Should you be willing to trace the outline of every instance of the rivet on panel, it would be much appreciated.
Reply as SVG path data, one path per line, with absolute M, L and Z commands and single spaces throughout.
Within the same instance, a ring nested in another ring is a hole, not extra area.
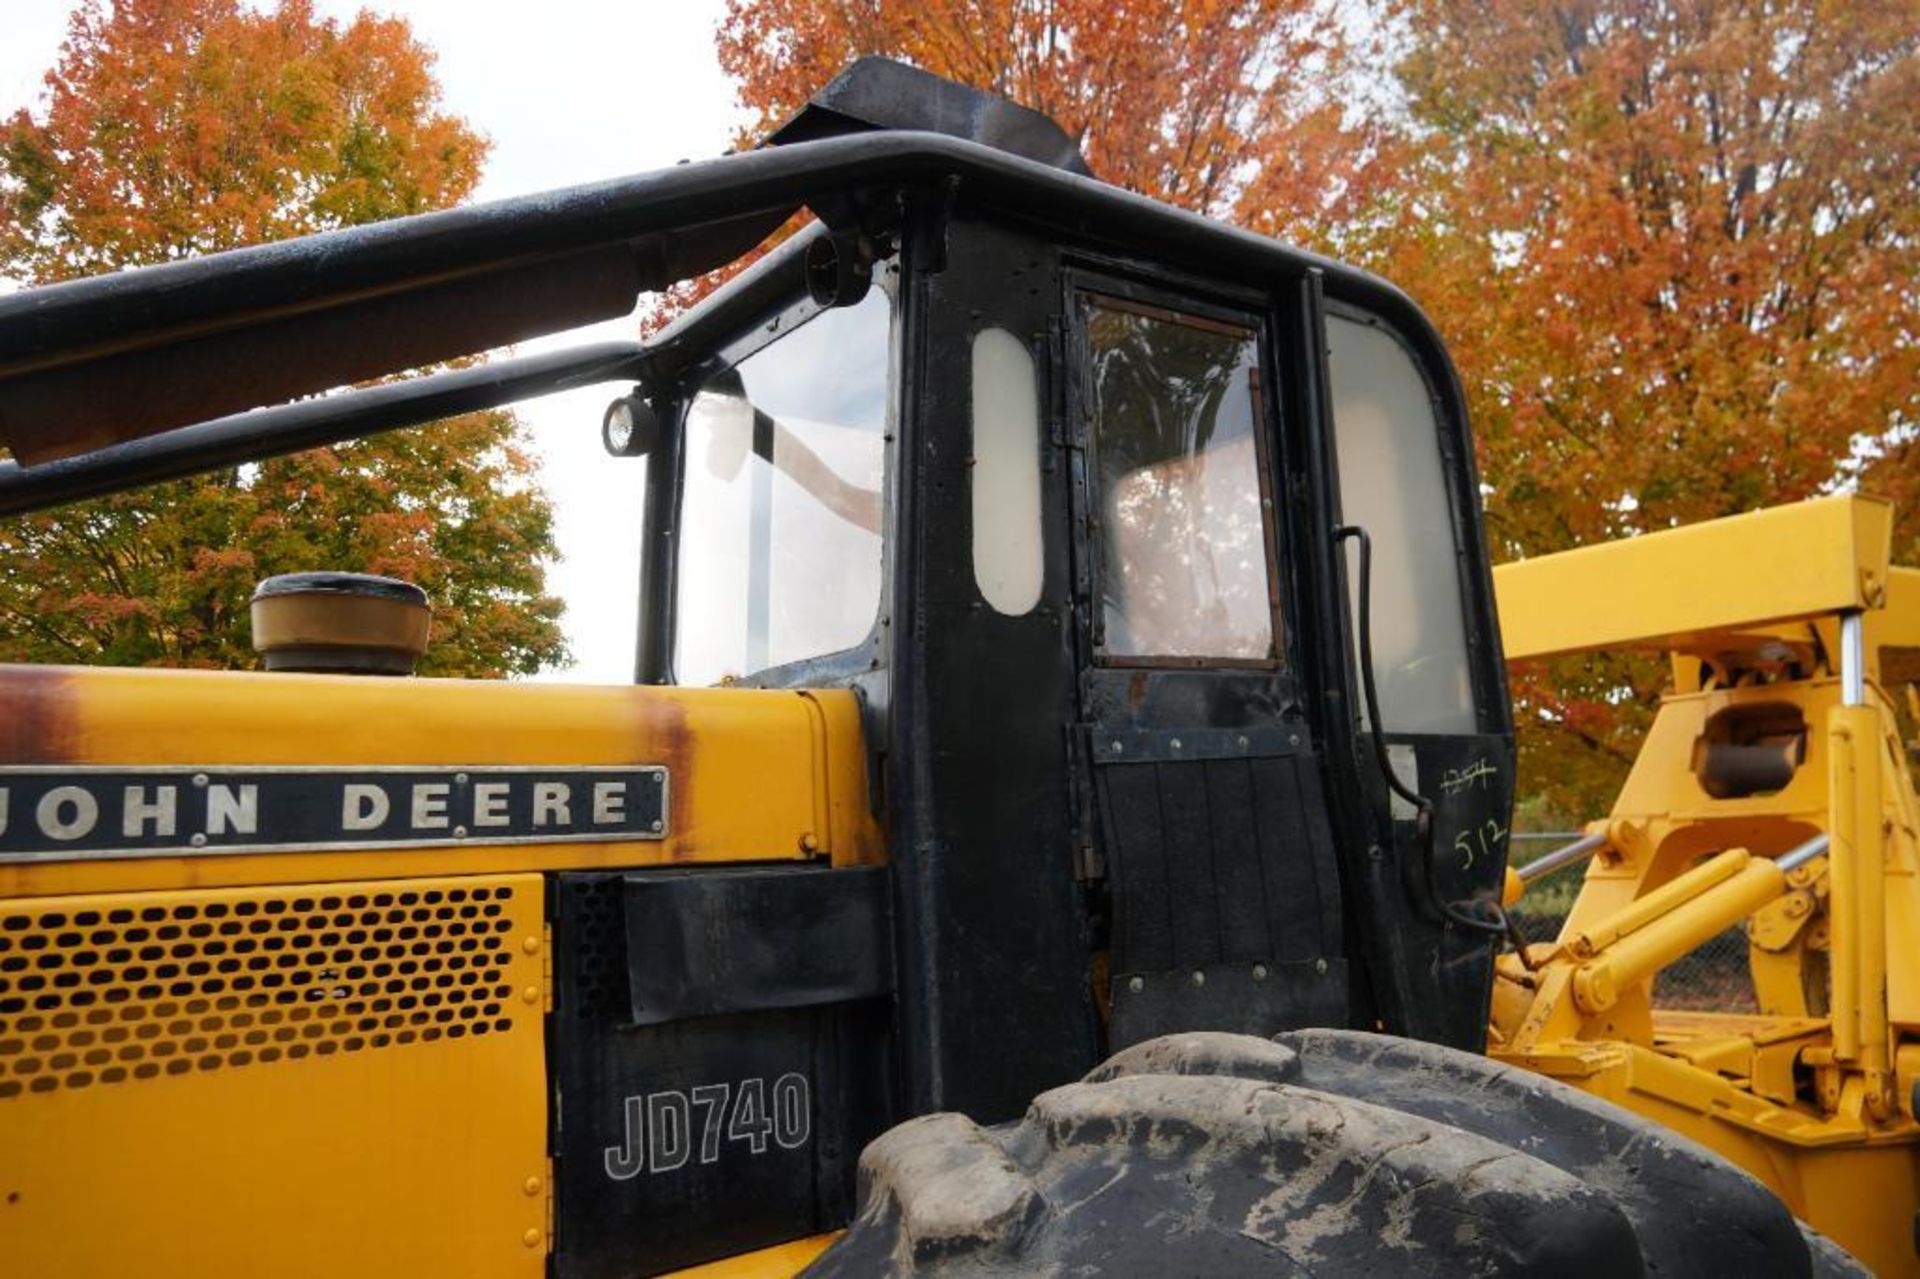
M 1129 991 L 1133 993 L 1141 993 L 1144 989 L 1144 979 L 1138 976 L 1129 979 L 1128 986 Z
M 819 851 L 819 843 L 815 835 L 811 832 L 805 832 L 799 837 L 798 846 L 801 852 L 811 855 Z
M 196 773 L 192 779 L 192 784 L 196 787 L 205 788 L 209 783 L 209 776 L 205 773 Z
M 530 1005 L 539 1003 L 540 997 L 540 993 L 538 988 L 534 986 L 528 986 L 522 990 L 522 1001 Z
M 524 1193 L 530 1197 L 537 1196 L 542 1192 L 544 1182 L 538 1177 L 528 1177 L 523 1184 Z
M 1196 970 L 1191 975 L 1190 980 L 1193 986 L 1198 987 L 1204 986 L 1206 979 L 1204 972 Z
M 523 951 L 529 955 L 535 954 L 540 950 L 541 940 L 536 936 L 529 935 L 523 939 L 522 946 Z
M 195 833 L 190 836 L 189 842 L 191 846 L 197 848 L 206 846 L 207 840 L 207 836 L 203 833 Z
M 523 1242 L 526 1247 L 532 1248 L 539 1247 L 542 1241 L 542 1232 L 536 1228 L 528 1228 L 523 1235 Z
M 1268 969 L 1266 965 L 1262 964 L 1255 964 L 1252 969 L 1252 976 L 1255 981 L 1264 981 L 1268 975 Z
M 1323 975 L 1327 973 L 1330 968 L 1325 958 L 1320 958 L 1315 960 L 1315 967 L 1316 973 Z

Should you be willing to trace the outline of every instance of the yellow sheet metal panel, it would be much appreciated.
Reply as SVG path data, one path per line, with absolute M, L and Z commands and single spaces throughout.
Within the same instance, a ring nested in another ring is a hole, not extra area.
M 1911 650 L 1920 649 L 1920 569 L 1895 566 L 1888 571 L 1885 607 L 1867 615 L 1867 639 L 1870 669 L 1878 673 L 1881 657 L 1878 651 L 1883 646 Z M 1910 679 L 1914 669 L 1912 654 L 1907 654 L 1904 669 L 1890 673 L 1889 683 Z
M 542 1014 L 542 880 L 534 874 L 0 901 L 0 1266 L 10 1275 L 293 1276 L 543 1275 L 548 1214 Z
M 845 1232 L 835 1231 L 790 1242 L 674 1272 L 663 1279 L 787 1279 L 798 1274 L 814 1261 Z
M 270 853 L 0 864 L 0 896 L 78 893 L 206 885 L 721 861 L 832 858 L 839 862 L 877 861 L 883 846 L 867 798 L 867 765 L 856 701 L 850 692 L 650 688 L 223 672 L 0 666 L 0 768 L 11 765 L 397 766 L 561 766 L 660 765 L 668 769 L 670 807 L 665 838 L 596 843 L 493 845 L 313 853 Z
M 1912 1225 L 1920 1204 L 1920 1136 L 1911 1125 L 1877 1137 L 1835 1132 L 1827 1123 L 1800 1110 L 1757 1103 L 1734 1081 L 1644 1047 L 1583 1042 L 1542 1046 L 1537 1054 L 1511 1055 L 1494 1049 L 1491 1056 L 1556 1078 L 1642 1115 L 1710 1148 L 1759 1179 L 1799 1217 L 1848 1250 L 1874 1274 L 1909 1275 L 1915 1271 Z M 1769 1120 L 1766 1125 L 1741 1122 L 1742 1115 Z
M 1891 542 L 1892 506 L 1879 498 L 1847 495 L 1779 507 L 1498 566 L 1493 574 L 1506 656 L 1514 660 L 1605 648 L 1685 648 L 1704 637 L 1850 610 L 1877 608 L 1884 602 Z

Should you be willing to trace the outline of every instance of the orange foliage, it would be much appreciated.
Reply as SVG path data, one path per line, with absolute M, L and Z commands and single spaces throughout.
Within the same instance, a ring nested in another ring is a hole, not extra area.
M 1078 139 L 1093 170 L 1105 180 L 1171 203 L 1274 233 L 1300 232 L 1357 204 L 1375 175 L 1371 134 L 1344 124 L 1341 92 L 1349 68 L 1346 36 L 1324 5 L 1300 0 L 937 0 L 924 3 L 828 3 L 821 0 L 732 0 L 718 38 L 721 66 L 740 83 L 740 101 L 757 115 L 748 138 L 757 138 L 795 111 L 811 93 L 859 55 L 882 53 L 1037 108 Z
M 1521 0 L 1405 0 L 1395 6 L 1417 37 L 1399 71 L 1427 149 L 1418 202 L 1380 241 L 1380 262 L 1419 294 L 1465 369 L 1488 482 L 1491 530 L 1501 558 L 1705 519 L 1813 495 L 1847 475 L 1854 447 L 1899 431 L 1920 409 L 1920 155 L 1920 6 L 1913 3 L 1722 3 L 1613 0 L 1547 8 Z
M 1478 441 L 1495 559 L 1535 554 L 1801 499 L 1852 481 L 1869 458 L 1864 484 L 1903 498 L 1904 555 L 1920 552 L 1920 497 L 1910 439 L 1920 418 L 1920 8 L 1913 0 L 1593 0 L 1545 7 L 1526 0 L 1392 0 L 1407 52 L 1397 69 L 1418 154 L 1405 159 L 1397 207 L 1371 232 L 1370 262 L 1412 291 L 1439 326 L 1462 370 Z M 1569 818 L 1603 812 L 1666 676 L 1660 663 L 1598 658 L 1516 675 L 1516 713 L 1523 729 L 1522 793 L 1546 793 Z M 1766 565 L 1727 564 L 1727 572 L 1765 572 Z
M 315 17 L 310 0 L 283 0 L 266 11 L 223 0 L 89 0 L 76 11 L 42 103 L 0 124 L 0 273 L 41 283 L 449 206 L 466 198 L 478 182 L 486 141 L 441 109 L 429 53 L 402 22 L 363 13 L 345 25 Z M 33 569 L 0 575 L 0 660 L 207 666 L 252 666 L 246 601 L 257 579 L 270 573 L 323 568 L 389 573 L 419 582 L 435 600 L 435 639 L 423 671 L 475 675 L 527 674 L 564 657 L 559 601 L 546 592 L 544 562 L 553 555 L 550 507 L 534 483 L 522 429 L 510 413 L 480 414 L 0 523 L 0 559 Z
M 884 52 L 1043 110 L 1074 133 L 1100 176 L 1150 195 L 1372 266 L 1410 291 L 1436 321 L 1460 365 L 1477 436 L 1494 558 L 1503 560 L 1794 500 L 1855 480 L 1903 500 L 1903 556 L 1920 563 L 1920 41 L 1920 0 L 1376 0 L 1363 6 L 1281 0 L 731 0 L 717 43 L 759 137 L 854 56 Z M 1515 673 L 1524 793 L 1575 819 L 1605 809 L 1665 678 L 1660 663 L 1599 658 Z
M 430 56 L 404 22 L 363 12 L 346 26 L 315 19 L 310 0 L 285 0 L 266 14 L 227 0 L 119 0 L 110 8 L 91 0 L 74 11 L 60 62 L 45 78 L 45 112 L 19 111 L 0 128 L 0 270 L 41 283 L 440 208 L 467 198 L 478 180 L 487 144 L 461 121 L 440 111 Z
M 716 40 L 721 66 L 738 84 L 739 100 L 753 115 L 737 144 L 754 146 L 848 64 L 863 55 L 883 54 L 1042 110 L 1070 132 L 1100 178 L 1174 204 L 1311 244 L 1366 203 L 1380 173 L 1380 133 L 1347 111 L 1353 62 L 1344 29 L 1318 0 L 937 0 L 911 4 L 882 0 L 731 0 Z M 677 288 L 652 308 L 649 328 L 705 295 L 731 271 Z

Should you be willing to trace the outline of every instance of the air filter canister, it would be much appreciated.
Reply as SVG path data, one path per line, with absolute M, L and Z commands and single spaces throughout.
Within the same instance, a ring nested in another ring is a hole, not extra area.
M 427 648 L 431 612 L 425 591 L 411 583 L 381 576 L 337 572 L 307 572 L 273 576 L 260 582 L 251 599 L 252 640 L 268 671 L 410 676 L 414 664 Z

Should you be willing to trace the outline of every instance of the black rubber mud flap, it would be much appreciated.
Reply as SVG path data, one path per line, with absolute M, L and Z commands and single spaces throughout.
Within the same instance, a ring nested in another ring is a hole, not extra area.
M 1582 1276 L 1720 1273 L 1763 1275 L 1858 1273 L 1835 1248 L 1816 1267 L 1793 1219 L 1757 1182 L 1698 1146 L 1572 1089 L 1453 1049 L 1352 1032 L 1304 1031 L 1274 1041 L 1205 1031 L 1164 1037 L 1126 1049 L 1079 1082 L 1040 1095 L 1022 1121 L 985 1129 L 956 1114 L 930 1115 L 899 1126 L 869 1145 L 860 1163 L 862 1210 L 847 1235 L 808 1270 L 809 1275 L 1062 1273 L 1116 1275 L 1464 1274 Z

